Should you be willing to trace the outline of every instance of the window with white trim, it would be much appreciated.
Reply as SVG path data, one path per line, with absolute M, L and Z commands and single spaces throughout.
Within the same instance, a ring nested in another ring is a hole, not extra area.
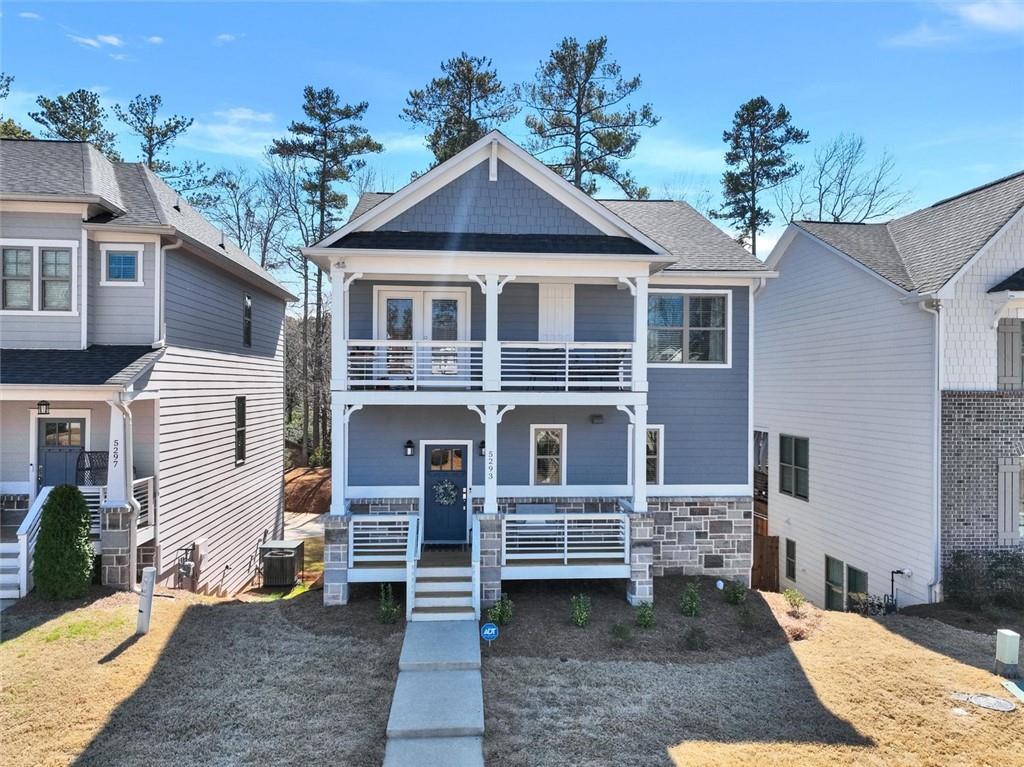
M 2 249 L 2 308 L 10 310 L 32 310 L 32 300 L 33 256 L 31 248 L 15 247 Z
M 646 484 L 651 485 L 663 485 L 663 426 L 648 426 L 646 434 Z
M 728 296 L 724 294 L 707 294 L 664 292 L 651 292 L 648 298 L 648 362 L 660 364 L 728 364 Z
M 780 434 L 779 485 L 779 492 L 803 500 L 809 500 L 809 439 Z
M 531 425 L 531 485 L 565 485 L 565 463 L 566 425 Z
M 63 248 L 40 248 L 40 280 L 41 310 L 46 311 L 71 311 L 71 293 L 72 265 L 71 250 Z
M 143 286 L 143 256 L 144 248 L 140 245 L 104 244 L 100 246 L 102 267 L 101 286 Z
M 247 294 L 243 294 L 243 345 L 246 347 L 252 347 L 252 332 L 253 308 L 251 295 Z

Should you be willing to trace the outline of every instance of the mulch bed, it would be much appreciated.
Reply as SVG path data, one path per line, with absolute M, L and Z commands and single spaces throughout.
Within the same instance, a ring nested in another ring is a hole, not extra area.
M 646 629 L 635 627 L 635 609 L 625 601 L 625 581 L 507 581 L 502 586 L 514 603 L 512 622 L 502 627 L 499 639 L 483 650 L 483 656 L 671 662 L 676 663 L 706 663 L 765 653 L 789 643 L 792 637 L 803 638 L 812 634 L 821 614 L 810 605 L 805 606 L 800 617 L 789 615 L 780 595 L 747 591 L 748 618 L 744 619 L 741 608 L 726 603 L 713 578 L 671 575 L 655 579 L 655 626 Z M 678 605 L 687 582 L 698 582 L 701 596 L 701 611 L 698 617 L 683 616 Z M 571 595 L 586 593 L 592 602 L 591 621 L 586 627 L 578 627 L 571 622 Z M 684 638 L 692 627 L 704 629 L 708 649 L 690 649 Z M 630 640 L 613 637 L 612 626 L 620 623 L 630 627 Z
M 981 633 L 994 634 L 998 628 L 1007 628 L 1024 635 L 1024 610 L 995 607 L 987 607 L 980 611 L 967 609 L 948 602 L 931 604 L 923 604 L 902 608 L 901 614 L 925 618 L 930 618 L 955 627 Z
M 382 624 L 378 619 L 379 595 L 379 584 L 359 583 L 350 585 L 350 600 L 346 606 L 324 607 L 322 588 L 315 588 L 297 597 L 276 602 L 283 618 L 290 623 L 312 634 L 322 636 L 339 636 L 376 642 L 403 635 L 405 627 L 404 611 L 394 624 Z M 394 599 L 405 606 L 404 586 L 394 585 Z

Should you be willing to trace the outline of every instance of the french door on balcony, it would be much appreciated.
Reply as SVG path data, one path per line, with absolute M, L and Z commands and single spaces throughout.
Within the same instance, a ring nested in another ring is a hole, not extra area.
M 384 377 L 421 380 L 425 377 L 456 377 L 465 366 L 459 355 L 463 353 L 456 345 L 448 346 L 438 342 L 467 340 L 468 336 L 468 291 L 463 289 L 429 289 L 425 290 L 383 289 L 377 293 L 377 315 L 375 319 L 375 338 L 395 342 L 388 345 L 379 363 L 384 367 Z

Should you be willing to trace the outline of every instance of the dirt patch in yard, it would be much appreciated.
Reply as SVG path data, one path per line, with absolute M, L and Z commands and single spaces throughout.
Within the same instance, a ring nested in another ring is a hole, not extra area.
M 302 513 L 323 514 L 329 512 L 331 495 L 331 471 L 327 468 L 314 468 L 300 467 L 285 472 L 285 513 Z
M 5 766 L 76 765 L 179 767 L 183 764 L 279 764 L 377 766 L 382 762 L 386 725 L 402 636 L 402 624 L 382 627 L 376 622 L 376 596 L 360 588 L 347 608 L 323 608 L 321 591 L 311 590 L 286 600 L 218 599 L 179 592 L 155 599 L 151 633 L 134 638 L 137 598 L 126 594 L 97 594 L 77 605 L 48 603 L 31 596 L 3 614 L 3 640 L 0 644 L 0 748 Z
M 1008 698 L 996 677 L 981 667 L 992 660 L 993 638 L 901 614 L 877 620 L 850 614 L 827 613 L 810 639 L 781 645 L 763 654 L 713 663 L 578 660 L 536 657 L 485 657 L 484 685 L 487 726 L 485 753 L 489 767 L 684 765 L 688 767 L 860 765 L 910 767 L 950 765 L 969 766 L 1020 764 L 1024 711 L 1002 714 L 967 705 L 963 716 L 953 710 L 966 704 L 950 699 L 953 692 L 982 692 Z
M 947 602 L 916 605 L 902 609 L 901 614 L 925 618 L 930 618 L 958 628 L 992 635 L 1000 628 L 1010 629 L 1024 635 L 1024 610 L 1016 610 L 991 606 L 979 611 L 966 609 Z
M 624 581 L 505 581 L 504 588 L 514 603 L 513 622 L 501 628 L 500 639 L 483 652 L 494 657 L 529 657 L 613 660 L 639 660 L 684 663 L 708 663 L 734 658 L 738 655 L 758 655 L 813 634 L 822 616 L 819 610 L 807 604 L 798 615 L 791 615 L 780 595 L 748 590 L 745 608 L 727 604 L 714 579 L 671 575 L 655 579 L 655 625 L 649 629 L 635 626 L 637 611 L 626 602 Z M 571 595 L 583 593 L 591 598 L 591 622 L 584 628 L 571 623 Z M 697 583 L 701 610 L 696 618 L 682 615 L 680 600 L 688 583 Z

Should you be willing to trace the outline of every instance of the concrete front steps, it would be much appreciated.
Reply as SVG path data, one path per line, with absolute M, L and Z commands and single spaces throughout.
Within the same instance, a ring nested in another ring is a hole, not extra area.
M 476 621 L 444 621 L 408 623 L 399 663 L 399 673 L 388 722 L 384 767 L 483 767 L 482 738 L 484 731 L 484 716 L 480 667 L 480 652 Z
M 476 617 L 472 597 L 472 569 L 467 567 L 422 567 L 417 569 L 411 621 L 415 622 L 430 621 L 475 621 Z

